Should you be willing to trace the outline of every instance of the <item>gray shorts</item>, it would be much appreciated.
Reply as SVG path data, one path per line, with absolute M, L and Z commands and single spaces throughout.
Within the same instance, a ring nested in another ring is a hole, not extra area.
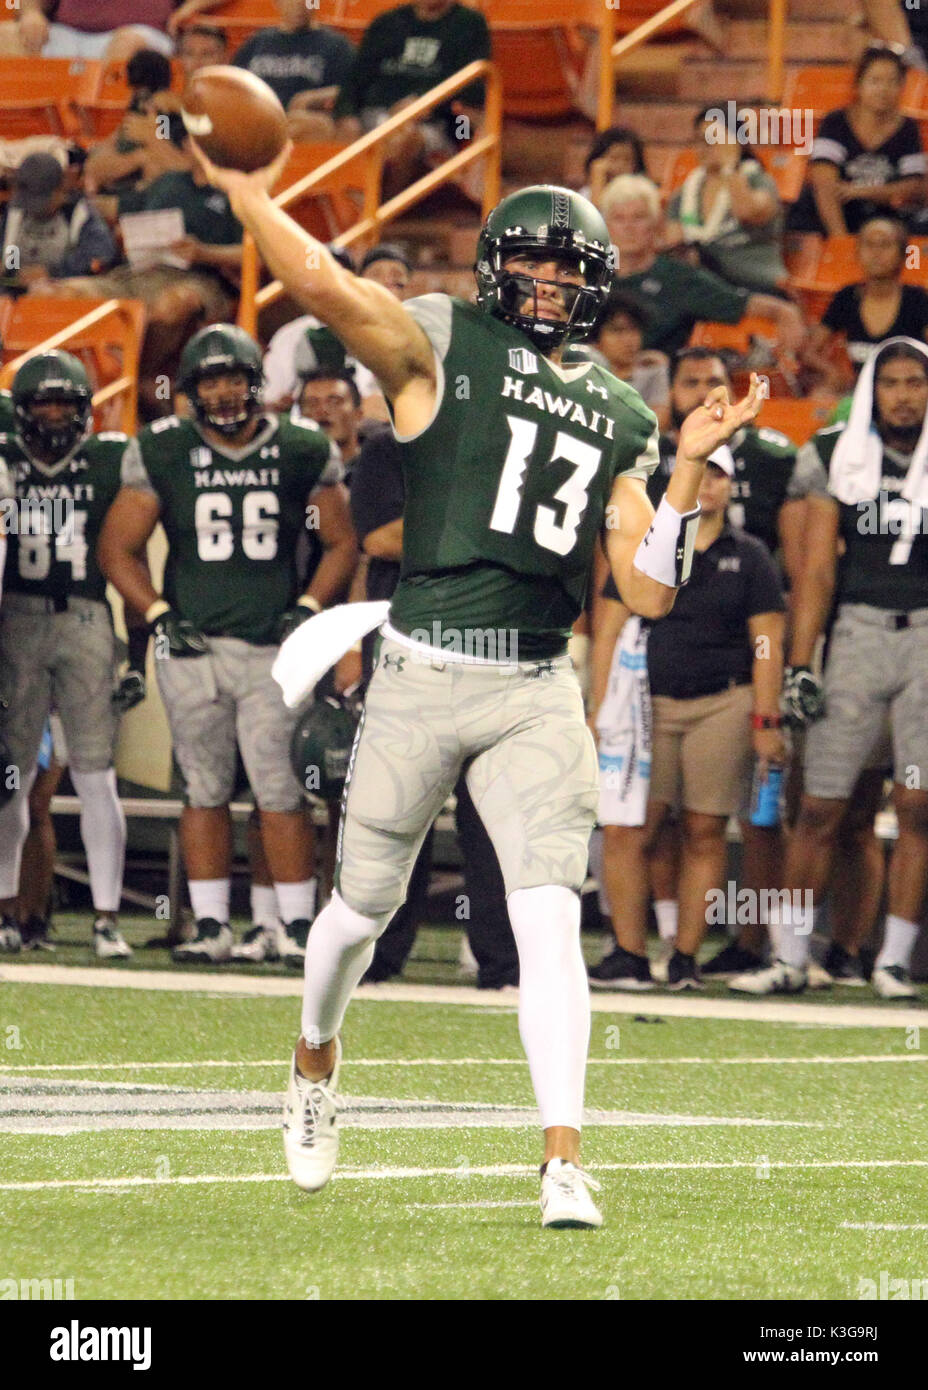
M 394 641 L 384 638 L 351 759 L 338 838 L 336 886 L 349 907 L 371 918 L 389 915 L 404 902 L 409 877 L 425 835 L 466 764 L 467 785 L 499 858 L 507 895 L 520 888 L 560 884 L 578 891 L 586 877 L 589 839 L 600 798 L 596 746 L 585 724 L 581 693 L 568 657 L 504 667 L 427 659 Z
M 879 765 L 887 723 L 891 724 L 893 779 L 904 786 L 928 787 L 928 608 L 908 614 L 909 626 L 897 629 L 894 614 L 866 605 L 842 605 L 832 633 L 824 676 L 825 716 L 808 727 L 805 740 L 804 789 L 809 795 L 825 799 L 848 799 L 862 770 Z
M 156 660 L 157 680 L 171 730 L 174 754 L 184 779 L 187 804 L 197 808 L 225 807 L 233 798 L 236 781 L 236 752 L 239 748 L 257 805 L 266 811 L 291 812 L 302 806 L 301 790 L 290 765 L 289 746 L 297 715 L 286 708 L 280 687 L 271 676 L 271 667 L 279 649 L 275 646 L 258 646 L 236 638 L 210 637 L 208 656 Z
M 4 594 L 0 614 L 0 698 L 5 704 L 0 717 L 14 762 L 26 773 L 35 764 L 44 726 L 53 707 L 58 712 L 65 735 L 71 768 L 79 772 L 103 771 L 112 766 L 118 719 L 110 701 L 114 687 L 115 653 L 111 615 L 106 602 L 70 597 L 67 609 L 57 614 L 47 598 L 11 592 Z

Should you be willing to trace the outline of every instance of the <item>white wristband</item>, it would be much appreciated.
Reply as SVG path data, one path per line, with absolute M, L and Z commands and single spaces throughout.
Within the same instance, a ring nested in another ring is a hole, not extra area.
M 146 623 L 150 625 L 159 617 L 170 610 L 170 604 L 161 597 L 153 602 L 145 612 L 144 617 Z
M 322 611 L 322 605 L 316 597 L 304 593 L 297 601 L 297 605 L 311 609 L 316 615 Z
M 700 513 L 699 505 L 691 512 L 681 514 L 670 504 L 665 495 L 661 500 L 652 523 L 635 554 L 634 565 L 640 572 L 668 587 L 678 588 L 687 582 L 691 573 L 693 552 Z

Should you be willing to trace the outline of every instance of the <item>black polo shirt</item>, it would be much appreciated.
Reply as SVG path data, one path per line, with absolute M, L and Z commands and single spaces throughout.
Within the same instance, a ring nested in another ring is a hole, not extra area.
M 651 695 L 687 699 L 717 693 L 729 687 L 751 683 L 754 652 L 747 619 L 760 613 L 784 611 L 782 588 L 773 560 L 762 542 L 726 523 L 719 537 L 706 551 L 695 551 L 690 581 L 680 589 L 670 614 L 650 624 L 647 659 Z M 611 575 L 602 590 L 605 597 L 618 599 L 618 592 Z

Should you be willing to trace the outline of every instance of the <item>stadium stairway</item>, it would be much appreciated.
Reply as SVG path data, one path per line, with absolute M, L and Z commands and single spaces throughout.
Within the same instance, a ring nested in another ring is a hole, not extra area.
M 725 53 L 719 53 L 691 34 L 637 50 L 622 63 L 617 80 L 614 123 L 632 126 L 646 142 L 650 174 L 660 185 L 669 162 L 692 142 L 694 116 L 708 101 L 751 100 L 763 95 L 766 83 L 766 0 L 715 0 L 725 35 Z M 412 287 L 418 293 L 440 290 L 469 296 L 473 285 L 471 271 L 479 226 L 479 211 L 454 191 L 442 191 L 412 215 L 395 223 L 389 236 L 407 247 L 419 268 Z M 584 161 L 592 136 L 591 124 L 580 115 L 541 122 L 505 120 L 503 193 L 533 182 L 562 181 L 576 189 L 584 183 Z M 849 64 L 861 46 L 860 31 L 844 0 L 790 0 L 786 48 L 786 76 L 811 63 Z

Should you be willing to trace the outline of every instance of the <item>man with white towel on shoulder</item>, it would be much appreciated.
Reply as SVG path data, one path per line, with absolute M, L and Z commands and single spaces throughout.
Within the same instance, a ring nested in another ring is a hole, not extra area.
M 776 957 L 769 967 L 737 976 L 729 987 L 751 994 L 796 993 L 806 989 L 812 910 L 803 906 L 809 889 L 817 907 L 828 882 L 837 830 L 855 783 L 873 751 L 888 716 L 892 725 L 894 800 L 899 829 L 890 867 L 888 909 L 882 946 L 870 981 L 880 998 L 916 998 L 908 972 L 928 884 L 928 424 L 928 347 L 912 338 L 894 337 L 881 344 L 864 366 L 855 391 L 849 421 L 819 431 L 807 445 L 820 477 L 810 498 L 805 544 L 807 562 L 800 580 L 793 613 L 791 664 L 786 670 L 785 701 L 792 720 L 807 724 L 804 772 L 805 793 L 787 857 L 786 882 L 792 906 L 782 906 L 779 923 L 771 925 Z M 833 598 L 839 606 L 821 682 L 811 670 L 817 640 L 824 629 Z M 839 567 L 839 540 L 845 546 Z

